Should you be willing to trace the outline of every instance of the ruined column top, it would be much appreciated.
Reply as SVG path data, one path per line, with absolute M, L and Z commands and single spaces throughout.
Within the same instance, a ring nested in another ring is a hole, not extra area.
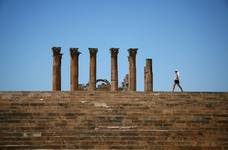
M 111 48 L 109 49 L 111 54 L 118 54 L 119 50 L 119 48 Z
M 151 66 L 152 68 L 152 59 L 151 58 L 147 58 L 146 61 L 146 66 Z
M 71 57 L 80 55 L 82 53 L 77 50 L 80 48 L 70 48 L 70 51 Z
M 76 51 L 80 48 L 70 48 L 71 51 Z
M 151 58 L 147 58 L 146 61 L 147 62 L 152 62 L 152 59 Z
M 88 48 L 91 55 L 92 54 L 96 54 L 98 51 L 98 49 L 96 48 Z
M 151 58 L 147 58 L 146 61 L 147 66 L 148 65 L 152 65 L 152 59 Z
M 54 56 L 58 55 L 62 55 L 64 54 L 60 53 L 61 51 L 61 47 L 52 47 L 52 51 Z
M 134 54 L 135 56 L 137 53 L 138 48 L 129 48 L 128 51 L 130 55 Z

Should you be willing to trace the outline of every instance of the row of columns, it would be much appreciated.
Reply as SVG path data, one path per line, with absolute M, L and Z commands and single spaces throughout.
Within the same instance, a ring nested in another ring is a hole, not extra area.
M 61 60 L 62 56 L 60 47 L 54 47 L 52 48 L 53 54 L 53 82 L 52 87 L 53 91 L 60 91 L 61 89 Z M 79 86 L 78 80 L 79 76 L 78 69 L 79 71 L 78 58 L 80 54 L 80 53 L 77 48 L 70 48 L 71 64 L 70 79 L 70 83 L 71 91 L 75 91 L 78 90 L 78 84 Z M 136 60 L 137 48 L 131 48 L 129 49 L 128 50 L 129 54 L 128 58 L 129 64 L 129 85 L 128 90 L 131 91 L 136 91 Z M 119 48 L 110 48 L 111 60 L 111 91 L 116 92 L 114 91 L 118 91 L 118 56 Z M 96 57 L 98 50 L 97 48 L 89 48 L 90 58 L 90 65 L 89 86 L 89 91 L 95 91 L 96 89 Z M 146 65 L 144 68 L 144 87 L 145 91 L 153 91 L 153 82 L 152 63 L 152 59 L 146 59 Z

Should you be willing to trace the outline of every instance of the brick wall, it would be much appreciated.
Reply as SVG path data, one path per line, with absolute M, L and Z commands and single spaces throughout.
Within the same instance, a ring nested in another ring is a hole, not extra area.
M 115 93 L 98 91 L 93 93 L 81 92 L 0 92 L 0 149 L 156 149 L 160 150 L 169 149 L 199 150 L 203 149 L 208 150 L 224 150 L 228 149 L 228 93 L 199 93 L 195 92 L 185 93 L 179 93 L 157 92 L 153 93 L 133 92 L 123 92 Z

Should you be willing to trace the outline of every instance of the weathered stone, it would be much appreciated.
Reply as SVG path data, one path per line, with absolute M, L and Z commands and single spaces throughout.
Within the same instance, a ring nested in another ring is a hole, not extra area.
M 95 91 L 96 89 L 96 55 L 98 51 L 98 49 L 96 48 L 89 48 L 90 56 L 90 69 L 89 84 L 89 91 Z
M 116 92 L 114 91 L 118 91 L 118 57 L 117 59 L 119 48 L 110 48 L 111 58 L 111 91 Z
M 153 91 L 153 79 L 152 64 L 152 59 L 146 59 L 146 64 L 144 68 L 144 91 L 147 92 Z
M 86 148 L 97 149 L 102 148 L 106 149 L 110 148 L 123 149 L 221 149 L 227 149 L 228 136 L 228 93 L 198 93 L 194 92 L 188 93 L 150 92 L 104 92 L 98 91 L 94 92 L 78 91 L 73 93 L 69 92 L 0 92 L 0 149 L 81 149 Z M 39 99 L 45 99 L 41 103 Z
M 54 47 L 52 48 L 53 56 L 53 72 L 52 76 L 53 74 L 52 87 L 53 91 L 61 91 L 61 62 L 62 54 L 60 53 L 61 51 L 61 47 Z
M 70 77 L 71 81 L 70 79 L 70 87 L 71 91 L 75 91 L 78 90 L 78 85 L 79 85 L 78 81 L 79 75 L 78 69 L 79 71 L 78 58 L 80 54 L 80 51 L 79 53 L 78 48 L 70 48 L 71 63 L 71 67 L 69 68 L 71 68 Z
M 129 50 L 128 48 L 129 55 L 128 59 L 129 63 L 129 86 L 128 90 L 131 91 L 136 91 L 136 58 L 137 50 L 139 49 L 135 48 L 130 48 Z

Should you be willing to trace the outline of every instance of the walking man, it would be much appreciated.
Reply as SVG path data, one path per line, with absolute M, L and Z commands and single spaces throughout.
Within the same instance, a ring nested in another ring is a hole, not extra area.
M 172 92 L 174 92 L 176 84 L 180 89 L 182 93 L 183 91 L 183 90 L 181 86 L 180 85 L 179 75 L 180 77 L 179 72 L 176 68 L 175 70 L 175 77 L 174 81 L 173 88 Z

